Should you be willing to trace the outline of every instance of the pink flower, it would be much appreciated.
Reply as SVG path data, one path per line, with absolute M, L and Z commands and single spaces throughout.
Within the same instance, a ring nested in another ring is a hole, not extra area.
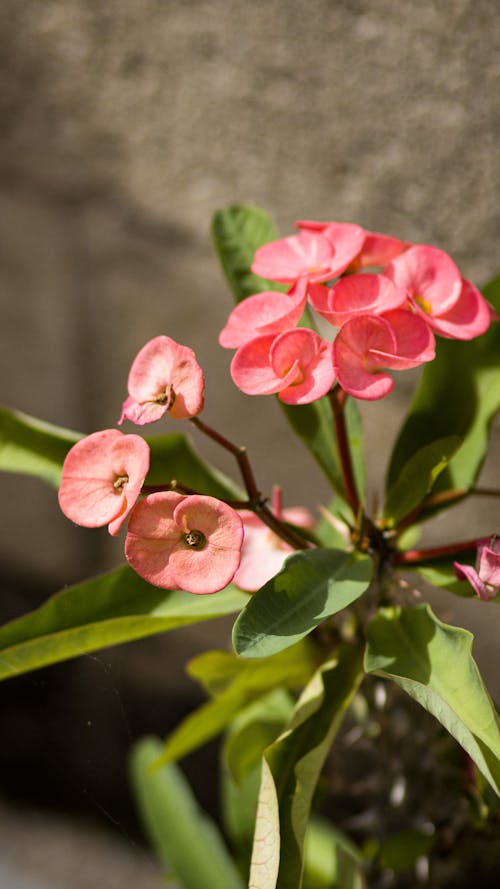
M 326 394 L 332 386 L 335 379 L 332 357 L 332 344 L 326 342 L 314 331 L 304 328 L 297 328 L 285 331 L 277 336 L 271 334 L 257 338 L 239 348 L 231 362 L 231 374 L 234 382 L 244 393 L 255 395 L 278 394 L 281 401 L 290 404 L 304 404 L 314 401 Z
M 392 236 L 360 229 L 363 234 L 360 250 L 348 266 L 348 271 L 353 272 L 366 267 L 383 267 L 411 245 Z M 341 225 L 347 226 L 347 224 L 317 222 L 310 220 L 296 222 L 296 226 L 303 230 L 316 231 L 327 237 L 335 237 L 335 227 Z
M 129 398 L 124 402 L 119 424 L 127 419 L 138 425 L 142 425 L 158 420 L 168 411 L 172 417 L 179 419 L 192 417 L 200 413 L 203 407 L 204 376 L 194 353 L 190 348 L 183 346 L 166 336 L 158 336 L 147 343 L 138 353 L 131 367 L 128 379 Z
M 126 435 L 115 429 L 106 429 L 92 434 L 76 443 L 69 451 L 63 465 L 62 478 L 59 490 L 59 503 L 64 514 L 76 524 L 87 527 L 98 527 L 109 523 L 109 533 L 114 536 L 118 533 L 138 497 L 149 468 L 149 448 L 144 439 L 136 435 Z
M 311 282 L 323 282 L 331 279 L 342 273 L 359 251 L 364 236 L 363 231 L 359 226 L 347 224 L 331 224 L 336 226 L 335 237 L 326 237 L 321 233 L 310 231 L 301 231 L 298 235 L 294 235 L 265 244 L 256 251 L 252 268 L 254 274 L 282 283 L 294 283 L 303 277 Z
M 457 267 L 450 257 L 443 251 L 435 247 L 426 245 L 416 245 L 411 247 L 391 262 L 383 272 L 398 286 L 406 289 L 411 306 L 437 333 L 445 337 L 468 340 L 480 335 L 487 330 L 492 319 L 491 309 L 477 289 L 470 282 L 463 280 Z
M 407 297 L 405 288 L 399 288 L 389 279 L 382 274 L 354 274 L 339 280 L 333 287 L 329 288 L 322 285 L 310 285 L 308 291 L 309 301 L 313 308 L 324 318 L 336 327 L 340 327 L 350 318 L 360 315 L 379 315 L 383 313 L 403 306 L 406 302 Z
M 234 510 L 223 502 L 209 496 L 199 495 L 181 495 L 175 492 L 159 492 L 148 495 L 137 504 L 130 517 L 125 547 L 126 558 L 133 569 L 152 585 L 166 589 L 181 589 L 194 594 L 209 594 L 223 589 L 232 579 L 239 565 L 243 534 L 242 520 Z
M 488 544 L 484 543 L 478 546 L 475 568 L 471 566 L 454 562 L 454 570 L 458 579 L 467 581 L 471 584 L 479 598 L 485 601 L 493 599 L 500 591 L 500 538 L 493 536 Z
M 291 288 L 288 294 L 277 291 L 265 291 L 246 298 L 235 307 L 229 316 L 227 324 L 221 332 L 219 338 L 220 345 L 229 348 L 237 348 L 257 337 L 267 334 L 277 334 L 296 325 L 304 310 L 306 299 L 306 281 L 302 280 Z
M 278 573 L 287 557 L 294 550 L 266 526 L 254 513 L 245 510 L 240 512 L 244 527 L 244 537 L 240 565 L 233 579 L 234 583 L 245 591 L 251 592 L 261 588 L 265 583 Z M 281 491 L 277 487 L 273 492 L 272 511 L 279 519 L 299 527 L 312 529 L 314 525 L 313 517 L 307 509 L 299 507 L 281 509 Z
M 422 319 L 407 310 L 397 309 L 382 316 L 365 315 L 352 318 L 343 325 L 333 344 L 334 363 L 339 384 L 348 393 L 359 399 L 372 400 L 384 397 L 392 390 L 394 382 L 388 374 L 383 372 L 383 368 L 402 370 L 410 368 L 431 360 L 435 357 L 435 342 L 431 331 Z

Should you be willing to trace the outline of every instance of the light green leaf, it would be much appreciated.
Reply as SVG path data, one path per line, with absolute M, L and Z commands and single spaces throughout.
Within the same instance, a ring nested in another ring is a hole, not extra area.
M 55 487 L 59 486 L 62 466 L 67 452 L 83 435 L 36 419 L 18 411 L 0 408 L 0 471 L 32 475 L 38 477 Z
M 363 594 L 370 583 L 372 572 L 372 562 L 369 557 L 334 549 L 316 549 L 295 553 L 287 559 L 282 570 L 250 599 L 246 608 L 240 615 L 233 628 L 233 643 L 236 653 L 246 658 L 259 658 L 268 656 L 284 649 L 301 639 L 313 630 L 320 622 L 348 606 Z
M 160 770 L 151 768 L 157 759 L 162 746 L 160 741 L 154 738 L 144 738 L 133 746 L 130 761 L 131 783 L 145 828 L 153 846 L 167 871 L 171 871 L 182 884 L 183 889 L 243 889 L 243 882 L 215 824 L 198 805 L 190 787 L 181 770 L 173 764 L 163 766 Z
M 211 231 L 216 251 L 229 284 L 237 302 L 258 292 L 270 290 L 287 290 L 283 286 L 255 275 L 250 271 L 255 252 L 261 246 L 278 238 L 278 233 L 272 221 L 266 212 L 257 206 L 243 205 L 234 205 L 215 212 L 212 220 Z
M 416 572 L 428 583 L 439 588 L 444 588 L 456 595 L 466 598 L 474 598 L 476 594 L 468 581 L 460 581 L 456 576 L 453 569 L 453 560 L 445 558 L 434 561 L 428 565 L 419 565 L 415 567 Z
M 293 650 L 261 661 L 257 663 L 239 660 L 235 655 L 224 652 L 209 652 L 196 658 L 187 666 L 191 675 L 198 673 L 197 662 L 203 664 L 202 669 L 209 670 L 211 658 L 215 661 L 217 669 L 222 658 L 226 660 L 228 676 L 232 676 L 232 681 L 213 699 L 207 702 L 186 717 L 167 739 L 159 763 L 180 759 L 222 732 L 240 711 L 251 702 L 263 696 L 273 689 L 279 687 L 298 688 L 307 681 L 315 666 L 315 654 L 310 646 L 304 643 Z
M 303 692 L 297 704 L 288 729 L 266 750 L 264 757 L 249 885 L 254 889 L 300 889 L 302 882 L 303 860 L 303 847 L 313 793 L 326 757 L 345 712 L 360 683 L 362 676 L 360 652 L 347 646 L 340 651 L 338 657 L 322 665 Z
M 293 709 L 293 700 L 290 694 L 283 688 L 276 688 L 262 698 L 252 703 L 242 711 L 234 721 L 225 740 L 223 751 L 224 758 L 228 769 L 234 779 L 238 783 L 242 783 L 246 776 L 260 761 L 266 747 L 274 741 L 289 720 Z
M 407 462 L 417 451 L 437 438 L 453 435 L 462 436 L 464 442 L 436 483 L 434 491 L 468 489 L 474 485 L 482 465 L 488 442 L 489 425 L 500 407 L 500 381 L 499 366 L 500 344 L 500 324 L 493 322 L 488 333 L 470 342 L 440 339 L 435 360 L 426 366 L 417 393 L 393 451 L 388 474 L 388 488 L 393 485 Z M 494 304 L 496 309 L 500 309 L 500 278 L 483 289 L 484 295 Z
M 325 820 L 315 817 L 310 820 L 306 833 L 304 852 L 304 870 L 303 889 L 364 889 L 364 880 L 362 870 L 362 857 L 360 852 L 349 839 Z
M 149 585 L 126 565 L 115 571 L 65 589 L 52 597 L 38 609 L 0 628 L 0 679 L 8 678 L 96 650 L 228 614 L 241 609 L 248 597 L 233 586 L 213 595 L 197 596 L 181 591 L 164 591 Z
M 365 660 L 365 671 L 393 680 L 435 717 L 469 754 L 497 794 L 500 795 L 500 728 L 497 714 L 471 654 L 472 634 L 465 630 L 444 624 L 433 613 L 428 605 L 412 608 L 382 608 L 366 629 L 368 644 Z
M 437 478 L 447 465 L 450 459 L 460 446 L 463 440 L 457 436 L 449 436 L 432 442 L 419 450 L 411 456 L 401 471 L 396 481 L 390 488 L 388 492 L 384 512 L 389 527 L 393 527 L 423 501 L 432 489 Z

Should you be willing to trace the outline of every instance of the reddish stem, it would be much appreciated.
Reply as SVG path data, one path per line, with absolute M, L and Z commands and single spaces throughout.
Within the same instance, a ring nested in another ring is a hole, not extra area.
M 416 564 L 443 557 L 471 550 L 475 550 L 477 546 L 488 542 L 490 538 L 484 538 L 464 541 L 436 547 L 420 549 L 416 549 L 395 553 L 394 559 L 394 563 L 402 565 L 407 564 Z
M 347 396 L 345 392 L 337 385 L 329 393 L 330 401 L 332 408 L 340 462 L 343 486 L 346 498 L 355 516 L 357 515 L 360 507 L 360 503 L 353 468 L 350 448 L 345 419 L 344 406 Z

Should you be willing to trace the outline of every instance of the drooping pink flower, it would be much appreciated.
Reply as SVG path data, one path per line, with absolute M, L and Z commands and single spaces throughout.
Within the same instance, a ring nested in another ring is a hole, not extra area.
M 157 336 L 146 344 L 139 352 L 133 362 L 128 379 L 129 396 L 124 402 L 119 424 L 127 419 L 138 425 L 143 425 L 158 420 L 168 411 L 172 417 L 179 419 L 190 418 L 200 413 L 203 407 L 204 377 L 193 350 L 177 343 L 167 336 Z
M 231 365 L 231 374 L 234 382 L 244 393 L 254 395 L 278 394 L 281 401 L 290 404 L 305 404 L 319 399 L 329 391 L 335 379 L 332 357 L 332 345 L 324 340 L 314 331 L 304 328 L 296 328 L 285 331 L 277 336 L 271 335 L 261 336 L 240 347 L 233 358 Z
M 395 382 L 383 369 L 405 370 L 435 358 L 435 344 L 433 334 L 423 320 L 411 312 L 403 309 L 397 309 L 382 316 L 366 315 L 352 318 L 343 325 L 333 344 L 334 363 L 338 382 L 347 393 L 359 399 L 376 400 L 389 394 Z
M 362 229 L 358 226 L 347 224 L 337 224 L 336 237 L 325 237 L 322 233 L 307 231 L 265 244 L 256 251 L 252 268 L 254 274 L 282 283 L 293 283 L 303 278 L 311 282 L 322 282 L 332 279 L 343 272 L 358 252 L 364 236 Z
M 92 434 L 77 442 L 69 451 L 64 462 L 59 493 L 59 504 L 65 515 L 77 524 L 86 527 L 98 527 L 109 524 L 109 531 L 112 536 L 117 534 L 137 500 L 149 468 L 149 448 L 144 439 L 136 435 L 126 435 L 116 429 L 107 429 Z
M 354 274 L 339 280 L 333 287 L 329 288 L 322 285 L 310 285 L 308 289 L 308 299 L 313 308 L 324 318 L 336 327 L 340 327 L 349 319 L 357 316 L 370 314 L 379 315 L 383 313 L 403 306 L 407 301 L 406 289 L 398 287 L 388 278 L 382 274 Z
M 495 598 L 500 591 L 500 538 L 494 535 L 488 543 L 478 545 L 475 567 L 454 562 L 454 571 L 458 579 L 467 581 L 471 584 L 479 598 L 485 601 Z
M 239 565 L 243 534 L 243 525 L 240 517 L 230 506 L 212 497 L 203 495 L 182 495 L 175 492 L 158 492 L 147 496 L 137 504 L 130 517 L 125 547 L 126 557 L 133 570 L 154 586 L 166 589 L 181 589 L 194 594 L 210 594 L 223 589 L 232 579 Z
M 219 338 L 220 345 L 227 348 L 238 348 L 256 337 L 268 334 L 278 334 L 286 329 L 294 327 L 300 319 L 305 307 L 307 284 L 306 280 L 301 280 L 291 288 L 288 294 L 277 291 L 265 291 L 246 298 L 233 309 L 224 328 L 221 332 Z
M 281 569 L 285 560 L 293 549 L 274 533 L 252 512 L 246 510 L 240 512 L 244 528 L 244 537 L 240 565 L 233 579 L 234 583 L 242 589 L 249 592 L 259 589 Z M 313 517 L 307 509 L 300 507 L 281 509 L 281 494 L 278 487 L 273 492 L 272 511 L 279 519 L 302 528 L 312 529 L 314 525 Z
M 492 318 L 492 313 L 488 304 L 479 292 L 470 282 L 463 280 L 457 267 L 451 258 L 443 251 L 433 246 L 425 245 L 414 245 L 392 261 L 383 272 L 398 286 L 406 288 L 409 301 L 413 309 L 439 334 L 445 337 L 468 340 L 480 335 L 486 331 Z
M 409 247 L 409 243 L 385 234 L 362 229 L 363 237 L 359 251 L 346 269 L 351 273 L 367 267 L 383 267 L 394 258 Z M 311 220 L 302 220 L 295 224 L 302 230 L 316 231 L 327 237 L 335 235 L 335 226 L 348 224 L 344 224 L 324 222 L 318 222 Z

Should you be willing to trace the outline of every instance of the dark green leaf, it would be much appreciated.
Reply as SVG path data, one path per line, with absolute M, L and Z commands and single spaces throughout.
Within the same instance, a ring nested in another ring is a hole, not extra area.
M 265 244 L 278 238 L 278 234 L 272 221 L 265 211 L 258 207 L 246 205 L 234 205 L 215 212 L 212 221 L 211 231 L 216 251 L 229 284 L 237 302 L 251 295 L 268 290 L 287 290 L 283 286 L 255 275 L 250 271 L 256 249 Z
M 239 610 L 249 598 L 233 586 L 213 595 L 197 596 L 181 591 L 165 591 L 149 585 L 126 565 L 110 573 L 65 589 L 52 597 L 37 610 L 0 628 L 0 680 L 103 648 L 217 617 Z
M 83 436 L 79 433 L 75 432 L 43 422 L 18 411 L 0 408 L 0 470 L 10 472 L 36 476 L 55 487 L 60 483 L 62 465 L 69 449 Z
M 434 441 L 420 449 L 411 456 L 401 471 L 396 482 L 389 489 L 384 511 L 389 527 L 393 527 L 416 507 L 420 505 L 423 499 L 428 495 L 440 473 L 444 470 L 452 456 L 461 445 L 462 439 L 457 436 L 449 436 Z
M 172 872 L 185 889 L 243 889 L 243 882 L 215 824 L 198 805 L 190 787 L 181 770 L 172 763 L 158 770 L 152 768 L 161 750 L 161 742 L 154 738 L 144 738 L 133 746 L 130 761 L 131 783 L 144 824 L 153 846 L 166 869 Z
M 407 462 L 420 449 L 438 438 L 453 435 L 461 436 L 465 441 L 440 477 L 434 490 L 469 489 L 474 484 L 482 465 L 487 446 L 489 426 L 500 405 L 500 375 L 499 371 L 500 339 L 500 325 L 494 321 L 487 333 L 471 342 L 440 339 L 435 360 L 426 366 L 419 388 L 392 454 L 388 475 L 388 487 L 393 485 Z M 483 290 L 486 297 L 500 310 L 500 285 L 497 280 Z
M 372 571 L 372 563 L 369 557 L 332 549 L 316 549 L 296 553 L 287 559 L 282 570 L 250 599 L 246 608 L 237 619 L 233 631 L 233 642 L 236 653 L 246 658 L 258 658 L 271 655 L 286 648 L 305 636 L 322 621 L 355 601 L 369 587 Z
M 384 868 L 390 869 L 397 873 L 405 872 L 413 868 L 420 857 L 428 854 L 433 842 L 433 836 L 417 830 L 405 830 L 386 838 L 381 845 L 379 853 L 380 865 Z
M 367 628 L 368 645 L 365 660 L 365 671 L 393 680 L 435 717 L 468 753 L 496 792 L 500 796 L 500 730 L 498 717 L 471 653 L 473 635 L 464 629 L 446 625 L 434 615 L 428 605 L 412 608 L 382 608 Z
M 312 798 L 323 764 L 345 712 L 360 683 L 362 675 L 360 653 L 351 647 L 340 650 L 338 658 L 323 664 L 305 689 L 298 702 L 288 728 L 266 751 L 264 755 L 249 885 L 254 889 L 300 889 L 303 869 L 303 847 Z

